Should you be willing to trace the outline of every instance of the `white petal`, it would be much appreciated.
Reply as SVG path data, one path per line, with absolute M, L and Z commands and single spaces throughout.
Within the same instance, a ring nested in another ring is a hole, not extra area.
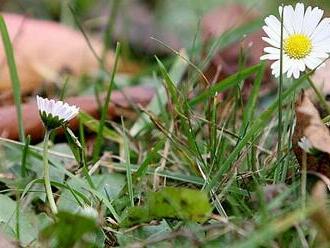
M 330 39 L 326 39 L 328 40 L 325 40 L 321 42 L 316 43 L 313 47 L 313 50 L 312 51 L 322 52 L 325 53 L 329 53 L 330 47 Z
M 280 61 L 278 60 L 276 61 L 271 65 L 272 73 L 274 75 L 276 76 L 274 77 L 278 77 L 280 73 Z
M 295 14 L 293 7 L 290 5 L 284 7 L 283 20 L 283 24 L 285 28 L 288 33 L 288 35 L 291 35 L 295 33 L 294 27 L 293 22 L 294 24 Z
M 308 68 L 312 70 L 316 68 L 322 61 L 321 60 L 311 56 L 308 56 L 308 57 L 304 59 L 305 63 Z
M 291 78 L 293 75 L 294 67 L 293 63 L 289 68 L 287 72 L 287 78 Z
M 259 58 L 262 60 L 276 60 L 280 59 L 280 55 L 278 54 L 267 54 L 263 55 Z
M 37 101 L 37 106 L 40 112 L 41 110 L 41 100 L 39 96 L 37 95 L 36 99 Z
M 271 15 L 265 18 L 265 22 L 270 29 L 274 32 L 280 37 L 281 35 L 281 22 L 273 15 Z M 284 36 L 287 36 L 286 30 L 284 30 Z
M 304 19 L 303 18 L 302 33 L 308 35 L 309 35 L 310 31 L 311 18 L 313 18 L 312 13 L 312 7 L 310 6 L 308 6 L 305 12 Z
M 79 108 L 74 105 L 70 106 L 70 105 L 61 101 L 56 101 L 52 99 L 50 100 L 46 98 L 42 98 L 38 96 L 37 97 L 37 103 L 39 111 L 44 111 L 48 114 L 52 114 L 53 117 L 57 116 L 60 120 L 64 119 L 62 120 L 68 121 L 75 117 L 79 112 Z
M 313 51 L 310 53 L 310 57 L 311 56 L 315 58 L 317 58 L 324 59 L 328 57 L 328 54 L 324 52 L 320 52 Z
M 295 16 L 293 24 L 295 32 L 296 33 L 300 33 L 302 32 L 302 28 L 304 16 L 304 4 L 302 3 L 297 3 L 295 9 Z
M 262 41 L 263 40 L 272 46 L 278 48 L 280 48 L 280 42 L 269 39 L 271 38 L 266 37 L 262 37 Z
M 298 79 L 300 75 L 300 71 L 298 67 L 298 64 L 295 68 L 294 66 L 293 73 L 293 75 L 295 79 Z
M 280 54 L 280 49 L 272 47 L 265 47 L 264 50 L 265 53 L 278 54 Z
M 299 70 L 299 71 L 304 72 L 306 70 L 306 66 L 303 60 L 301 59 L 297 61 L 298 66 Z
M 315 29 L 311 36 L 311 38 L 315 41 L 319 41 L 316 38 L 324 32 L 328 33 L 329 31 L 330 18 L 324 18 Z
M 305 18 L 306 22 L 304 23 L 305 27 L 305 31 L 308 36 L 311 36 L 315 29 L 319 23 L 324 13 L 324 11 L 316 7 L 314 8 L 313 8 L 311 12 L 308 16 L 306 14 Z
M 319 30 L 318 32 L 313 34 L 313 38 L 312 36 L 311 38 L 313 42 L 314 43 L 323 42 L 321 41 L 326 40 L 330 38 L 330 24 L 328 23 L 329 24 L 325 25 L 321 32 Z M 322 25 L 324 25 L 323 23 Z
M 267 26 L 263 26 L 263 29 L 270 39 L 271 39 L 279 43 L 280 43 L 280 39 L 281 40 L 279 35 L 277 34 L 271 29 Z

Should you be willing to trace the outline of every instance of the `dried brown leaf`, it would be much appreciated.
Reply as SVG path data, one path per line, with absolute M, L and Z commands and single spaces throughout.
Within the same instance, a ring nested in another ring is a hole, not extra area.
M 330 62 L 329 60 L 325 62 L 323 66 L 316 70 L 312 77 L 312 79 L 315 84 L 326 97 L 328 94 L 329 99 L 327 100 L 330 100 L 330 73 L 329 75 L 330 67 Z
M 296 113 L 296 124 L 294 134 L 292 139 L 293 143 L 293 148 L 296 156 L 300 164 L 302 165 L 303 157 L 303 151 L 301 147 L 299 147 L 298 142 L 304 137 L 309 141 L 313 148 L 319 151 L 317 154 L 311 153 L 307 153 L 307 169 L 309 170 L 318 172 L 330 178 L 330 132 L 327 126 L 323 123 L 319 113 L 317 109 L 312 102 L 305 92 L 302 92 L 297 100 L 295 109 Z
M 311 215 L 311 218 L 314 224 L 317 226 L 320 231 L 322 235 L 318 235 L 319 239 L 324 244 L 330 245 L 330 214 L 328 210 L 326 205 L 327 197 L 327 186 L 322 181 L 318 181 L 314 187 L 313 186 L 312 195 L 312 199 L 319 204 L 320 204 L 320 208 Z
M 132 104 L 140 105 L 147 105 L 153 96 L 154 92 L 153 88 L 139 87 L 131 87 L 123 90 L 123 92 L 114 90 L 111 96 L 111 103 L 108 110 L 108 117 L 113 118 L 124 115 L 127 116 L 128 111 L 132 109 Z M 41 140 L 44 132 L 35 101 L 30 102 L 22 105 L 23 123 L 26 134 L 30 134 L 33 141 Z M 18 124 L 15 106 L 8 106 L 0 108 L 0 119 L 2 120 L 0 123 L 0 137 L 3 137 L 13 139 L 18 139 Z M 83 111 L 94 117 L 98 117 L 99 111 L 99 106 L 94 96 L 80 96 L 78 97 L 73 97 L 66 99 L 67 103 L 77 105 Z M 76 118 L 70 122 L 70 126 L 74 131 L 79 127 L 78 122 Z
M 76 75 L 91 73 L 95 72 L 99 68 L 99 64 L 88 45 L 85 39 L 81 33 L 70 28 L 55 22 L 42 20 L 38 20 L 15 14 L 3 13 L 4 17 L 14 49 L 15 57 L 18 71 L 21 82 L 22 93 L 30 92 L 38 88 L 44 81 L 56 79 L 56 75 L 64 71 Z M 11 87 L 11 81 L 2 42 L 1 40 L 0 45 L 0 92 L 10 91 Z M 89 40 L 96 53 L 100 56 L 103 48 L 100 41 L 91 37 Z M 123 62 L 120 67 L 120 71 L 136 71 L 137 69 L 135 65 Z M 110 50 L 106 57 L 106 67 L 111 68 L 114 62 L 114 54 Z
M 13 243 L 15 242 L 10 241 L 1 231 L 0 233 L 0 248 L 13 248 L 18 247 Z

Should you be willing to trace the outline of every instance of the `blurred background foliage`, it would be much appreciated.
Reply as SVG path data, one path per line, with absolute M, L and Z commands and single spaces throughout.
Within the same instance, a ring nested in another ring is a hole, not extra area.
M 132 44 L 132 40 L 140 44 L 142 40 L 151 47 L 150 51 L 139 51 L 149 53 L 154 51 L 155 42 L 150 41 L 148 30 L 167 44 L 175 48 L 178 46 L 187 48 L 191 47 L 195 37 L 200 31 L 200 22 L 202 17 L 211 10 L 224 4 L 229 4 L 238 3 L 247 5 L 248 8 L 254 11 L 259 12 L 261 16 L 277 11 L 277 6 L 282 3 L 286 4 L 298 2 L 289 0 L 281 1 L 274 0 L 266 1 L 262 1 L 254 0 L 250 1 L 238 0 L 182 0 L 178 1 L 166 0 L 2 0 L 0 3 L 0 10 L 25 14 L 36 18 L 56 20 L 71 26 L 75 26 L 75 22 L 71 12 L 68 6 L 74 9 L 75 13 L 84 26 L 89 31 L 96 31 L 97 34 L 102 34 L 107 24 L 107 18 L 111 18 L 112 13 L 116 18 L 113 22 L 119 25 L 114 25 L 114 40 L 118 40 L 125 44 Z M 330 8 L 330 1 L 316 0 L 314 1 L 299 1 L 307 4 Z M 142 27 L 144 29 L 141 33 L 137 30 Z M 147 49 L 143 45 L 140 49 Z M 134 50 L 140 50 L 135 46 Z
M 0 3 L 0 10 L 18 13 L 23 13 L 37 18 L 57 20 L 71 26 L 76 26 L 71 11 L 66 7 L 70 6 L 74 9 L 76 14 L 88 30 L 100 31 L 106 27 L 106 19 L 114 12 L 117 18 L 115 24 L 120 18 L 122 23 L 125 23 L 125 29 L 120 31 L 128 33 L 138 24 L 146 24 L 146 29 L 152 29 L 166 32 L 176 34 L 175 38 L 181 47 L 191 47 L 193 41 L 195 36 L 200 30 L 200 21 L 203 15 L 215 8 L 224 4 L 229 4 L 238 3 L 247 5 L 247 7 L 264 15 L 276 11 L 279 4 L 286 4 L 298 2 L 289 0 L 279 1 L 274 0 L 268 1 L 262 1 L 254 0 L 250 1 L 238 0 L 182 0 L 178 1 L 166 0 L 63 0 L 2 0 Z M 312 5 L 317 5 L 323 8 L 330 7 L 330 2 L 322 0 L 308 1 L 300 1 Z M 164 42 L 171 41 L 171 38 L 161 37 Z M 120 35 L 120 42 L 125 43 L 124 35 Z M 137 37 L 138 40 L 145 39 L 149 39 L 149 37 Z M 112 12 L 113 7 L 117 10 Z M 139 32 L 134 32 L 138 36 Z M 168 42 L 170 46 L 172 42 Z
M 151 34 L 168 45 L 176 49 L 185 48 L 189 49 L 201 43 L 200 26 L 201 19 L 204 15 L 222 4 L 243 3 L 252 11 L 256 11 L 262 16 L 277 12 L 277 6 L 283 2 L 278 1 L 242 0 L 176 0 L 79 0 L 1 0 L 0 5 L 1 11 L 20 13 L 39 19 L 55 20 L 70 26 L 76 27 L 76 22 L 72 14 L 72 9 L 84 28 L 84 29 L 109 43 L 110 48 L 114 47 L 115 41 L 120 41 L 123 48 L 123 55 L 137 60 L 142 63 L 152 61 L 153 67 L 146 67 L 149 72 L 154 70 L 155 66 L 154 54 L 160 54 L 169 55 L 168 50 L 154 40 L 150 39 Z M 233 184 L 226 203 L 232 207 L 232 212 L 237 211 L 236 215 L 240 217 L 244 226 L 248 215 L 258 222 L 269 224 L 268 216 L 264 217 L 265 205 L 261 206 L 255 218 L 253 206 L 249 208 L 244 201 L 243 195 L 249 192 Z M 125 180 L 124 175 L 104 173 L 93 177 L 93 180 L 98 182 L 98 190 L 103 190 L 112 197 L 120 196 L 120 192 Z M 57 230 L 62 230 L 62 225 L 70 227 L 67 223 L 73 222 L 77 217 L 64 212 L 58 225 L 53 225 L 44 232 L 44 239 L 57 233 L 63 234 Z M 19 167 L 21 150 L 17 149 L 3 154 L 10 163 L 15 174 L 19 174 Z M 68 211 L 72 208 L 71 189 L 64 189 L 59 202 L 61 207 Z M 168 223 L 162 222 L 161 227 L 142 227 L 149 230 L 139 233 L 142 241 L 146 234 L 158 232 L 157 228 L 163 231 L 171 228 Z M 287 202 L 277 202 L 284 206 L 283 211 L 289 211 L 300 206 L 299 200 Z M 321 8 L 330 8 L 330 1 L 318 0 L 320 1 L 303 1 L 312 5 L 317 5 Z M 39 230 L 51 221 L 44 215 L 39 214 Z M 150 81 L 154 86 L 158 81 L 151 76 L 135 81 L 142 84 Z M 40 158 L 33 158 L 32 163 L 35 171 L 41 171 Z M 130 236 L 117 234 L 118 242 L 122 244 L 129 241 Z M 13 209 L 16 203 L 7 197 L 2 200 L 7 202 L 8 209 Z M 116 203 L 116 207 L 127 204 L 128 200 L 123 197 Z M 118 77 L 117 84 L 122 85 L 127 84 L 127 79 Z M 83 183 L 70 178 L 69 182 L 72 187 Z M 81 226 L 80 233 L 89 235 L 93 230 L 85 229 Z M 279 209 L 276 205 L 268 210 L 271 218 L 276 217 L 272 209 Z M 64 180 L 64 170 L 58 172 L 60 182 Z M 53 160 L 57 168 L 62 168 L 62 161 Z M 268 234 L 262 230 L 255 233 L 258 238 L 261 232 L 266 238 Z M 22 219 L 30 218 L 29 214 L 19 213 Z M 139 153 L 132 153 L 131 158 L 133 163 Z M 71 226 L 70 233 L 77 232 L 76 226 Z M 33 237 L 23 237 L 27 244 Z M 10 228 L 15 229 L 16 222 L 12 221 Z M 96 232 L 96 239 L 103 243 L 104 236 L 101 240 Z M 145 147 L 148 147 L 154 140 L 148 140 Z M 4 214 L 2 222 L 9 222 Z M 56 149 L 65 150 L 57 144 Z M 111 27 L 110 32 L 105 32 L 107 27 Z M 293 3 L 297 1 L 284 1 L 284 3 Z M 160 111 L 165 117 L 167 111 Z M 293 185 L 291 191 L 295 190 L 297 185 Z M 80 218 L 81 223 L 85 222 L 85 218 Z M 290 219 L 283 216 L 283 221 Z M 69 240 L 69 245 L 76 240 Z M 137 187 L 136 191 L 144 191 Z M 290 194 L 289 190 L 282 194 Z M 110 35 L 104 39 L 104 34 Z M 292 217 L 297 216 L 293 211 Z M 114 25 L 107 25 L 110 21 Z M 35 205 L 39 205 L 38 198 Z M 195 229 L 195 225 L 189 224 Z M 231 237 L 235 240 L 235 234 Z M 113 230 L 109 229 L 109 234 Z M 272 230 L 273 226 L 267 231 Z M 242 211 L 241 217 L 239 212 Z

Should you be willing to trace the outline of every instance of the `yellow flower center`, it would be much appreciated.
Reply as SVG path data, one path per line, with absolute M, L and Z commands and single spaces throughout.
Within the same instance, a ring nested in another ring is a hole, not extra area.
M 283 48 L 285 53 L 292 59 L 302 59 L 308 56 L 310 53 L 312 49 L 312 44 L 311 39 L 307 36 L 303 34 L 295 34 L 288 37 L 288 38 L 284 40 Z

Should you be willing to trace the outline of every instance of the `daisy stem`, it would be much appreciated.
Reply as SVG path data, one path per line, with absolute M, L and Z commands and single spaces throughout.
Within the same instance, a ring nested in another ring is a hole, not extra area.
M 43 146 L 43 154 L 44 174 L 44 180 L 47 198 L 49 202 L 51 210 L 53 214 L 57 214 L 57 208 L 52 192 L 50 181 L 49 167 L 48 158 L 48 147 L 49 139 L 51 132 L 51 130 L 46 129 Z
M 322 94 L 319 90 L 315 85 L 313 81 L 312 81 L 310 77 L 307 77 L 307 79 L 310 85 L 314 91 L 318 98 L 320 102 L 323 106 L 327 112 L 328 115 L 330 115 L 330 108 L 328 104 Z
M 281 157 L 282 141 L 282 97 L 283 77 L 283 39 L 284 19 L 284 7 L 282 4 L 281 23 L 281 33 L 280 56 L 280 75 L 279 79 L 278 96 L 278 138 L 277 157 L 278 161 L 279 161 Z

